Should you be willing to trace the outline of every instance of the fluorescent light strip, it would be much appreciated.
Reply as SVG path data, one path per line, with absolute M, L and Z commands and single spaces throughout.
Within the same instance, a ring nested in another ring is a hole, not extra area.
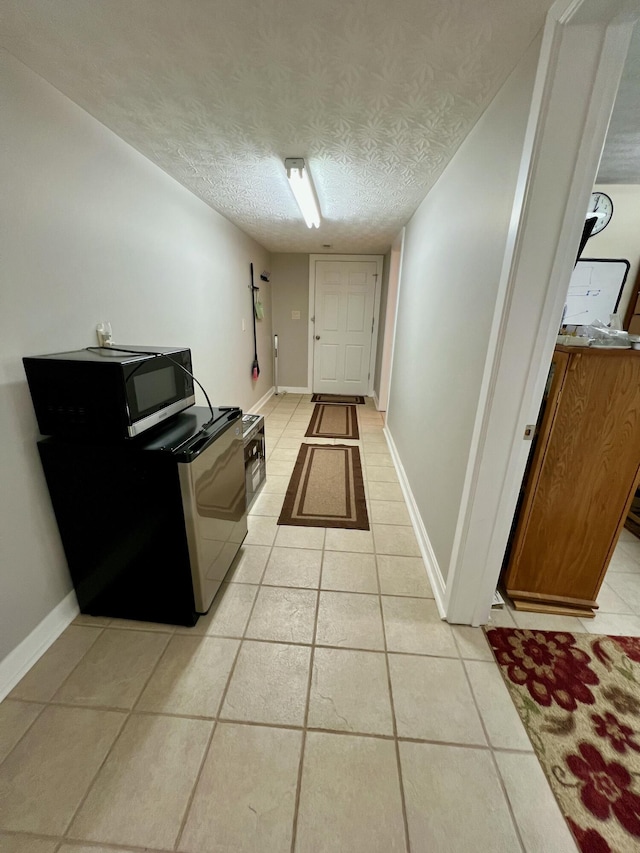
M 295 198 L 306 223 L 309 228 L 318 228 L 320 224 L 320 214 L 309 175 L 308 169 L 304 166 L 287 169 L 287 177 Z

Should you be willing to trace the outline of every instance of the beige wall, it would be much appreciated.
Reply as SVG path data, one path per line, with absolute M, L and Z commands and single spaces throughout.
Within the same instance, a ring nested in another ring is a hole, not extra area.
M 638 273 L 640 262 L 640 185 L 596 185 L 595 189 L 607 193 L 613 201 L 614 211 L 611 221 L 604 230 L 590 239 L 583 253 L 583 257 L 602 258 L 623 258 L 629 260 L 630 268 L 618 311 L 624 317 Z
M 536 40 L 457 152 L 406 227 L 391 389 L 387 423 L 404 467 L 420 515 L 445 580 L 448 573 L 497 294 L 509 226 L 539 50 Z
M 279 349 L 278 382 L 279 386 L 306 388 L 308 381 L 308 334 L 309 312 L 309 254 L 276 253 L 271 256 L 271 279 L 273 310 L 273 332 L 279 336 Z M 300 319 L 291 319 L 294 311 L 300 311 Z
M 0 469 L 2 473 L 0 527 L 0 660 L 13 650 L 70 591 L 71 584 L 36 449 L 37 429 L 21 360 L 23 355 L 68 350 L 95 344 L 95 323 L 110 320 L 116 342 L 155 345 L 190 345 L 196 374 L 215 403 L 250 406 L 272 387 L 270 288 L 263 288 L 266 315 L 259 327 L 260 380 L 254 387 L 250 375 L 253 352 L 249 266 L 252 260 L 258 270 L 271 266 L 265 250 L 28 69 L 0 49 L 0 100 L 3 106 L 3 154 L 0 160 L 0 253 L 3 277 L 0 288 L 0 337 L 2 353 L 0 384 Z M 108 471 L 97 475 L 117 494 L 117 483 L 108 484 Z

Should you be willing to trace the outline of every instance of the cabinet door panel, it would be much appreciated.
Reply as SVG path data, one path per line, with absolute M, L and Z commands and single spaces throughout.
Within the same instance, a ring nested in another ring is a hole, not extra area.
M 545 447 L 541 451 L 541 464 L 525 501 L 507 579 L 507 590 L 527 591 L 540 597 L 589 602 L 595 599 L 634 486 L 640 461 L 640 359 L 631 353 L 590 352 L 571 354 L 554 419 Z

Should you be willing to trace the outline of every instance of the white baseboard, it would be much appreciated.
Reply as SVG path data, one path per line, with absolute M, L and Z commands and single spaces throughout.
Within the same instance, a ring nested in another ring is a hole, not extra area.
M 266 394 L 250 407 L 249 411 L 253 413 L 254 412 L 258 412 L 261 407 L 265 405 L 268 401 L 274 394 L 275 390 L 275 386 L 272 386 L 270 390 Z
M 308 394 L 312 393 L 310 388 L 306 387 L 286 386 L 278 386 L 278 393 L 303 394 Z
M 75 593 L 71 591 L 36 627 L 21 643 L 0 662 L 0 700 L 1 702 L 27 672 L 47 650 L 79 613 L 79 609 Z
M 446 585 L 428 535 L 420 514 L 403 466 L 393 439 L 386 425 L 382 431 L 386 438 L 407 506 L 412 524 L 431 585 L 438 610 L 442 619 L 446 619 L 445 599 Z
M 374 389 L 373 395 L 372 395 L 374 403 L 376 410 L 380 411 L 380 409 L 379 398 L 377 393 Z

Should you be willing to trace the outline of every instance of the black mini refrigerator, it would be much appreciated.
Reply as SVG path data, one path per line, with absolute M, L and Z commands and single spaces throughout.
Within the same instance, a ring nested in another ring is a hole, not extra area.
M 214 409 L 214 420 L 203 433 L 202 428 L 212 417 L 209 409 L 195 407 L 176 416 L 171 422 L 133 440 L 116 442 L 51 437 L 40 440 L 38 447 L 81 613 L 191 626 L 208 610 L 247 532 L 245 478 L 241 409 Z

